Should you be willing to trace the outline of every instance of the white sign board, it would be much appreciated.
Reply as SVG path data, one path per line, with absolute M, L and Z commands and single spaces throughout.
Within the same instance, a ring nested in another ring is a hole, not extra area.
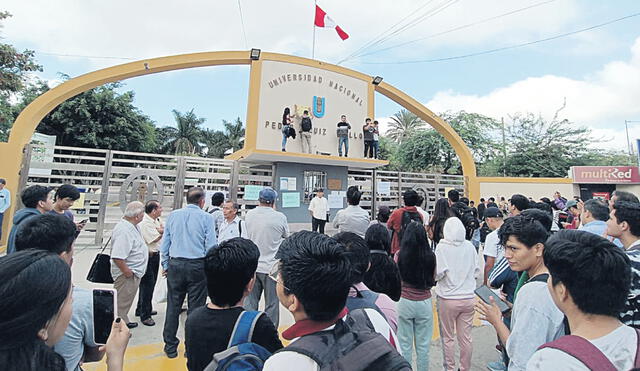
M 363 158 L 364 143 L 363 138 L 363 127 L 368 111 L 368 84 L 364 81 L 334 72 L 296 64 L 274 61 L 263 61 L 258 120 L 257 149 L 262 150 L 281 151 L 282 135 L 282 121 L 284 109 L 288 107 L 294 117 L 293 126 L 298 133 L 296 139 L 288 138 L 286 152 L 302 152 L 302 143 L 299 135 L 301 118 L 298 114 L 305 109 L 310 110 L 313 128 L 311 134 L 311 154 L 327 153 L 338 156 L 337 124 L 340 120 L 342 115 L 346 115 L 351 127 L 349 135 L 349 158 Z
M 379 181 L 377 185 L 377 193 L 380 195 L 386 196 L 390 196 L 391 194 L 391 182 L 387 182 Z
M 51 176 L 51 169 L 38 168 L 38 164 L 47 163 L 54 163 L 54 149 L 56 140 L 56 136 L 47 135 L 39 133 L 34 133 L 31 140 L 31 144 L 37 144 L 37 146 L 33 147 L 31 158 L 31 162 L 29 170 L 29 175 L 38 175 Z

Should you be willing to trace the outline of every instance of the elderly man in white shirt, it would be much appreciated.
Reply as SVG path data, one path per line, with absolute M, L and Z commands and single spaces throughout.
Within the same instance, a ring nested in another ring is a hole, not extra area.
M 138 301 L 135 314 L 140 317 L 142 324 L 149 326 L 155 325 L 155 321 L 150 317 L 156 314 L 152 308 L 152 303 L 153 293 L 157 279 L 160 261 L 159 249 L 164 230 L 160 217 L 163 211 L 162 205 L 157 200 L 150 200 L 145 205 L 145 212 L 143 220 L 138 226 L 142 236 L 148 248 L 149 258 L 146 272 L 140 281 Z
M 129 321 L 128 313 L 130 309 L 142 278 L 146 272 L 149 255 L 147 246 L 138 228 L 138 224 L 143 220 L 145 212 L 144 204 L 135 200 L 127 205 L 122 219 L 115 227 L 112 233 L 111 244 L 111 273 L 114 279 L 114 287 L 117 291 L 118 316 L 123 319 L 129 328 L 137 327 L 138 323 Z
M 316 190 L 316 196 L 312 199 L 308 208 L 310 212 L 312 219 L 312 232 L 318 232 L 324 235 L 325 231 L 325 226 L 329 209 L 327 200 L 324 196 L 324 190 L 320 188 Z
M 220 232 L 218 238 L 218 243 L 237 237 L 248 238 L 247 233 L 247 229 L 244 222 L 237 214 L 240 205 L 232 201 L 226 201 L 222 206 L 222 210 L 224 217 L 224 219 L 220 227 Z

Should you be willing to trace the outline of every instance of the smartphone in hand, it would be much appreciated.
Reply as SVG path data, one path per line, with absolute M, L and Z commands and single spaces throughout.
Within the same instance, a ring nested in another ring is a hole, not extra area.
M 113 289 L 92 289 L 93 303 L 93 320 L 94 342 L 99 345 L 106 344 L 108 338 L 116 315 L 117 301 L 117 292 Z
M 500 310 L 503 314 L 507 312 L 511 309 L 497 294 L 486 285 L 483 285 L 475 290 L 476 295 L 486 303 L 491 305 L 490 297 L 494 297 L 494 301 Z

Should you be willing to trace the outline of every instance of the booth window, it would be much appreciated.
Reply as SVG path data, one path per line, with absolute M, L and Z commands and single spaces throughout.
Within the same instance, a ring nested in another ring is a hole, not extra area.
M 327 184 L 327 176 L 326 172 L 316 171 L 304 171 L 304 203 L 310 203 L 310 201 L 314 195 L 314 191 L 319 188 L 325 189 Z

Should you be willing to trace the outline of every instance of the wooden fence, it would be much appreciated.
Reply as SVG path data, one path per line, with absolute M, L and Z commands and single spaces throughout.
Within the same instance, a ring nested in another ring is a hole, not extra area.
M 102 244 L 122 215 L 122 205 L 134 199 L 148 200 L 156 199 L 161 201 L 164 216 L 174 209 L 182 207 L 185 202 L 185 192 L 189 187 L 198 186 L 210 192 L 219 191 L 227 192 L 229 198 L 237 201 L 241 207 L 241 212 L 256 205 L 258 201 L 247 201 L 243 199 L 245 185 L 273 186 L 274 182 L 274 170 L 272 165 L 254 164 L 228 160 L 71 147 L 55 146 L 53 150 L 37 145 L 26 145 L 19 190 L 34 184 L 56 187 L 65 184 L 73 184 L 81 190 L 81 198 L 72 209 L 77 220 L 89 219 L 85 229 L 79 236 L 77 245 Z M 363 192 L 361 205 L 375 213 L 377 206 L 384 205 L 394 208 L 402 205 L 402 191 L 413 188 L 426 195 L 425 209 L 432 210 L 436 200 L 444 195 L 449 187 L 466 192 L 464 177 L 460 176 L 353 169 L 349 169 L 349 186 L 358 185 Z M 380 183 L 390 183 L 390 193 L 371 199 Z M 144 189 L 144 194 L 134 193 L 136 189 Z

